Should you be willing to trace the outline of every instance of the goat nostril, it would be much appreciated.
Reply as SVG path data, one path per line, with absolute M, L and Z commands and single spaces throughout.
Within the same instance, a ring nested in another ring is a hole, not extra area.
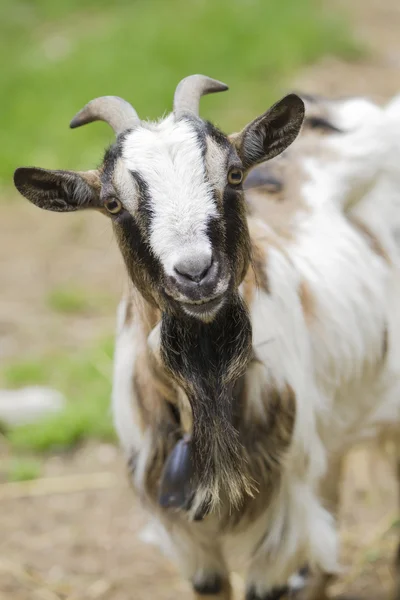
M 204 269 L 200 276 L 200 281 L 205 278 L 211 267 L 213 263 L 213 260 L 211 260 L 211 263 L 206 267 Z
M 185 279 L 192 282 L 199 283 L 205 279 L 213 263 L 213 258 L 211 254 L 198 255 L 185 258 L 176 263 L 174 267 L 175 272 L 179 275 L 181 279 Z

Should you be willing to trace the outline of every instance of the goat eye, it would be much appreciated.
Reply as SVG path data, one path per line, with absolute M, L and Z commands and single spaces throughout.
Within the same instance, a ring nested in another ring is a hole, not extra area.
M 108 212 L 112 214 L 116 214 L 120 212 L 122 208 L 122 205 L 120 201 L 116 198 L 109 198 L 105 203 L 105 207 Z
M 237 186 L 241 184 L 243 180 L 243 172 L 241 169 L 237 168 L 233 168 L 228 174 L 228 182 L 232 185 Z

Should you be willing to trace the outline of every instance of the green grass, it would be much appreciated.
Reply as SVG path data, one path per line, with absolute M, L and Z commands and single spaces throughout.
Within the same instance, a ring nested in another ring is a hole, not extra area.
M 68 287 L 69 288 L 57 287 L 52 290 L 48 295 L 47 300 L 48 307 L 57 312 L 67 314 L 84 313 L 96 308 L 90 296 L 86 291 L 81 289 Z
M 298 68 L 329 53 L 353 58 L 359 50 L 352 40 L 345 23 L 330 12 L 323 15 L 316 0 L 144 0 L 2 0 L 0 10 L 0 126 L 1 133 L 0 162 L 0 186 L 9 183 L 15 166 L 34 164 L 50 168 L 93 168 L 101 160 L 102 150 L 113 137 L 105 124 L 95 124 L 73 132 L 68 129 L 69 120 L 88 100 L 99 95 L 114 94 L 125 97 L 133 103 L 141 117 L 157 118 L 171 108 L 174 87 L 183 76 L 198 72 L 223 80 L 231 86 L 231 92 L 203 100 L 202 115 L 215 121 L 226 130 L 237 129 L 262 112 L 286 89 L 291 77 Z
M 87 295 L 83 290 L 66 288 L 56 288 L 49 293 L 47 300 L 47 302 L 50 308 L 57 312 L 66 313 L 80 313 L 85 312 L 91 308 L 91 302 Z
M 7 466 L 7 480 L 13 482 L 34 480 L 41 476 L 41 464 L 38 460 L 34 460 L 29 458 L 13 458 Z
M 6 432 L 12 447 L 17 450 L 40 452 L 70 448 L 86 439 L 93 439 L 111 441 L 115 440 L 110 409 L 111 379 L 113 345 L 111 340 L 105 340 L 92 348 L 73 355 L 62 354 L 29 361 L 15 363 L 3 368 L 1 375 L 1 384 L 10 387 L 17 387 L 34 384 L 43 384 L 51 386 L 65 394 L 68 401 L 64 411 L 34 424 L 21 426 Z
M 56 286 L 49 292 L 46 298 L 46 303 L 49 308 L 57 313 L 69 315 L 69 314 L 100 313 L 114 307 L 114 298 L 106 292 L 99 293 L 92 290 L 80 287 L 76 287 L 69 285 L 68 287 L 62 286 Z

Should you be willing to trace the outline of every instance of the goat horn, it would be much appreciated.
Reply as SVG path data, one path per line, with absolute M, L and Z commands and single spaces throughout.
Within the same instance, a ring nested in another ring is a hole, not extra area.
M 178 117 L 188 114 L 193 114 L 198 116 L 199 112 L 199 103 L 200 99 L 203 95 L 227 90 L 228 86 L 221 82 L 202 75 L 197 74 L 189 76 L 180 81 L 175 91 L 173 108 L 174 114 Z
M 109 124 L 117 135 L 141 122 L 134 108 L 126 101 L 116 96 L 103 96 L 95 99 L 89 102 L 72 120 L 70 124 L 70 128 L 76 128 L 95 121 L 103 121 Z

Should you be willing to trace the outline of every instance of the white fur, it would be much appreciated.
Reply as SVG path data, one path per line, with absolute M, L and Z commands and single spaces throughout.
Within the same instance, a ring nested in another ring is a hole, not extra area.
M 139 421 L 135 413 L 135 399 L 133 394 L 132 375 L 132 370 L 136 357 L 136 348 L 135 340 L 137 333 L 138 324 L 136 320 L 129 326 L 125 325 L 126 319 L 126 314 L 127 302 L 124 298 L 119 305 L 117 317 L 117 334 L 114 358 L 114 367 L 112 397 L 112 405 L 115 427 L 122 446 L 128 458 L 141 447 L 142 435 L 140 430 Z
M 297 407 L 296 423 L 291 447 L 286 458 L 281 484 L 273 501 L 255 523 L 221 538 L 216 538 L 216 517 L 207 518 L 204 523 L 180 529 L 176 523 L 170 531 L 170 541 L 187 577 L 191 577 L 208 566 L 216 546 L 221 548 L 228 568 L 246 568 L 249 582 L 263 592 L 274 586 L 283 585 L 294 571 L 306 563 L 328 572 L 337 571 L 337 543 L 334 520 L 324 508 L 321 493 L 330 466 L 353 444 L 372 436 L 377 437 L 393 430 L 398 434 L 400 419 L 400 300 L 399 255 L 396 233 L 400 228 L 400 100 L 396 101 L 383 110 L 364 100 L 336 103 L 336 124 L 347 132 L 321 138 L 323 152 L 304 161 L 303 168 L 307 178 L 301 191 L 307 209 L 299 213 L 295 239 L 288 241 L 283 249 L 268 247 L 266 269 L 271 293 L 258 289 L 250 307 L 255 349 L 262 366 L 248 371 L 250 400 L 258 417 L 263 413 L 262 391 L 265 385 L 283 386 L 289 384 L 295 392 Z M 157 126 L 132 133 L 126 144 L 124 159 L 129 168 L 138 170 L 148 182 L 154 202 L 155 222 L 152 233 L 152 244 L 165 264 L 169 264 L 178 246 L 186 247 L 192 235 L 200 246 L 205 243 L 203 222 L 215 209 L 208 189 L 202 179 L 203 166 L 189 125 L 175 124 L 170 118 Z M 134 360 L 134 334 L 133 330 L 120 334 L 117 347 L 114 393 L 115 420 L 124 446 L 140 444 L 131 407 L 135 401 L 129 386 Z M 356 213 L 374 232 L 390 259 L 390 263 L 372 249 L 368 241 L 347 219 L 346 211 Z M 307 322 L 300 302 L 299 287 L 303 281 L 307 284 L 314 301 L 312 320 Z M 267 223 L 260 221 L 257 228 L 269 239 L 271 231 Z M 389 338 L 388 351 L 384 357 L 385 330 Z M 178 224 L 175 219 L 177 206 L 183 217 Z
M 311 206 L 317 207 L 324 203 L 331 204 L 338 203 L 347 208 L 352 204 L 356 204 L 376 180 L 377 174 L 386 160 L 389 148 L 383 110 L 367 102 L 353 100 L 345 103 L 336 110 L 334 125 L 346 131 L 345 135 L 339 133 L 329 136 L 324 145 L 323 153 L 308 160 L 306 164 L 306 169 L 310 177 L 305 190 L 304 197 Z
M 212 190 L 205 176 L 204 157 L 193 125 L 186 120 L 176 121 L 170 116 L 156 124 L 145 124 L 131 132 L 124 141 L 123 158 L 127 169 L 138 172 L 148 186 L 152 215 L 150 241 L 151 248 L 163 265 L 167 274 L 174 275 L 174 266 L 182 256 L 211 252 L 211 246 L 206 230 L 209 218 L 218 215 L 213 197 Z

